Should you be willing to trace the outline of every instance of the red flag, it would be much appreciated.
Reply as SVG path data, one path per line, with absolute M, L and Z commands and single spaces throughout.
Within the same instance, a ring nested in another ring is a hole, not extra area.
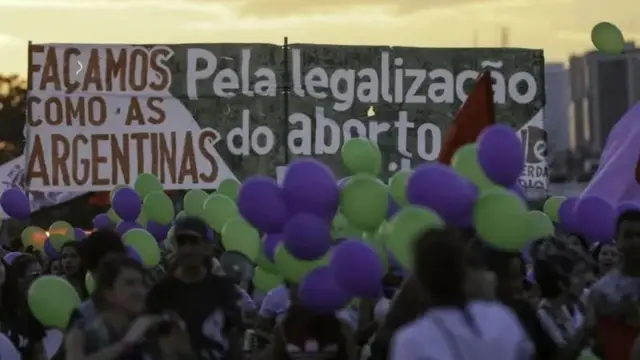
M 455 152 L 461 147 L 467 144 L 475 142 L 479 134 L 487 127 L 495 123 L 495 111 L 493 99 L 492 80 L 489 72 L 485 72 L 480 77 L 471 93 L 458 112 L 454 121 L 444 138 L 444 144 L 437 159 L 442 163 L 449 165 Z

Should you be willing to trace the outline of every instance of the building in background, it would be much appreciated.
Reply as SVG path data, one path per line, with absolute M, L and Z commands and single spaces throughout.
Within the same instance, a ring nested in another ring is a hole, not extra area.
M 550 63 L 545 66 L 545 87 L 546 95 L 545 118 L 545 128 L 548 133 L 548 142 L 551 152 L 550 157 L 553 158 L 553 153 L 557 153 L 565 151 L 570 148 L 569 135 L 569 120 L 568 111 L 570 95 L 569 80 L 568 71 L 562 63 Z
M 640 49 L 636 49 L 634 43 L 628 43 L 626 54 L 618 55 L 609 55 L 593 51 L 581 56 L 572 56 L 569 61 L 570 95 L 569 113 L 570 131 L 570 142 L 573 148 L 600 152 L 604 146 L 609 133 L 622 115 L 633 105 L 640 100 Z

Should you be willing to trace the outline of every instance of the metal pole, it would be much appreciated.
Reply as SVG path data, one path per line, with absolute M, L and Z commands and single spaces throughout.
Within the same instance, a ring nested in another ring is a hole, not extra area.
M 282 89 L 283 103 L 283 115 L 282 134 L 282 138 L 284 142 L 284 157 L 285 165 L 288 164 L 289 160 L 288 137 L 289 129 L 288 123 L 289 111 L 290 77 L 289 68 L 289 48 L 288 37 L 284 37 L 283 54 L 283 85 Z
M 24 166 L 24 175 L 25 179 L 23 192 L 24 191 L 27 198 L 29 200 L 30 210 L 31 212 L 31 200 L 29 192 L 30 182 L 31 178 L 29 172 L 29 156 L 28 152 L 29 148 L 29 128 L 28 121 L 30 114 L 29 100 L 32 92 L 32 75 L 31 70 L 33 62 L 32 49 L 33 44 L 30 40 L 28 43 L 28 51 L 27 88 L 25 114 L 25 131 L 23 131 L 25 139 L 24 144 L 23 155 L 25 159 Z M 27 225 L 32 223 L 31 215 L 28 220 Z

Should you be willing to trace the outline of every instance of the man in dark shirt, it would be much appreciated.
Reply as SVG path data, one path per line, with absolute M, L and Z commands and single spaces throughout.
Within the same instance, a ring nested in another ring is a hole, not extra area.
M 243 356 L 242 349 L 243 324 L 241 309 L 238 304 L 240 299 L 237 289 L 232 281 L 224 277 L 211 274 L 211 258 L 212 250 L 207 241 L 207 225 L 201 219 L 194 217 L 185 217 L 177 220 L 174 226 L 174 236 L 173 243 L 177 250 L 174 269 L 171 274 L 152 288 L 147 297 L 148 310 L 157 313 L 175 313 L 185 322 L 194 352 L 203 360 L 239 359 Z

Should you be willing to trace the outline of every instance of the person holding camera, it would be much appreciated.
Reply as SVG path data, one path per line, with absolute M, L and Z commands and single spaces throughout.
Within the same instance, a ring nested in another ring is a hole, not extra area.
M 144 270 L 140 264 L 134 260 L 120 255 L 108 255 L 100 264 L 95 278 L 96 287 L 92 297 L 98 316 L 77 321 L 67 334 L 65 342 L 66 360 L 188 360 L 197 358 L 191 348 L 188 334 L 183 323 L 177 316 L 172 314 L 148 315 L 144 313 L 147 293 L 147 288 L 144 281 Z

